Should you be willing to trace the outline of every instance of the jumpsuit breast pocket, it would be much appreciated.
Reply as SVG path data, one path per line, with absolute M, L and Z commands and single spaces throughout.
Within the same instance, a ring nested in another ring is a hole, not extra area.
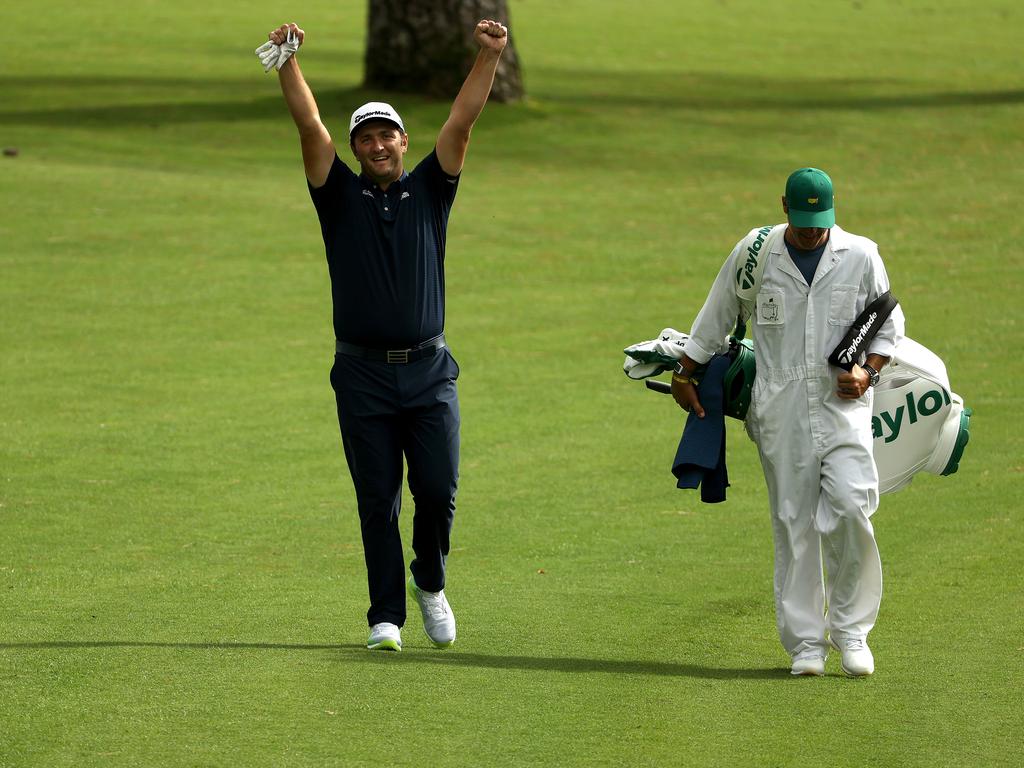
M 844 327 L 851 326 L 856 319 L 856 304 L 858 293 L 858 286 L 852 285 L 834 285 L 831 290 L 830 305 L 828 320 L 829 324 Z
M 784 294 L 779 290 L 761 290 L 757 295 L 756 300 L 755 313 L 756 323 L 760 326 L 782 326 L 785 322 Z

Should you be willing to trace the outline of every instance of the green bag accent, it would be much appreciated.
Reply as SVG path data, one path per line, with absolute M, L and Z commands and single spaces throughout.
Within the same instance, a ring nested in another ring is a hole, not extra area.
M 969 429 L 970 421 L 970 417 L 973 413 L 972 409 L 965 407 L 961 413 L 959 429 L 955 445 L 945 468 L 941 473 L 941 477 L 956 473 L 959 467 L 959 463 L 970 438 Z
M 756 372 L 755 356 L 752 341 L 748 339 L 738 339 L 734 336 L 730 338 L 729 353 L 732 362 L 725 375 L 723 383 L 725 392 L 723 411 L 725 415 L 744 421 L 749 409 Z

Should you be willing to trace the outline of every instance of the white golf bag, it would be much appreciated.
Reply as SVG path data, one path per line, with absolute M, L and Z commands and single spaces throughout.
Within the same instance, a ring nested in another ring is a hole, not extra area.
M 879 492 L 884 493 L 896 491 L 906 486 L 917 472 L 923 471 L 938 475 L 948 475 L 956 472 L 969 438 L 970 409 L 965 407 L 960 396 L 952 392 L 944 363 L 931 351 L 909 338 L 903 338 L 898 344 L 893 359 L 882 370 L 873 394 L 873 452 L 879 475 Z

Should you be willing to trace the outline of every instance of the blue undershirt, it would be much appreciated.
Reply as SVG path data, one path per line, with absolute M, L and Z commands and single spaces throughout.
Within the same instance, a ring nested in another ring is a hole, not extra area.
M 800 271 L 808 285 L 811 284 L 827 242 L 818 248 L 811 250 L 805 250 L 797 248 L 786 241 L 786 247 L 793 262 Z

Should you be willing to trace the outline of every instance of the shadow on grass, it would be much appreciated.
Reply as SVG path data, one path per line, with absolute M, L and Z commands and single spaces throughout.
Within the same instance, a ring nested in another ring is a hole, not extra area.
M 442 667 L 482 667 L 487 669 L 579 673 L 601 672 L 613 675 L 653 675 L 665 677 L 691 677 L 717 680 L 775 678 L 789 671 L 784 669 L 727 669 L 669 662 L 641 662 L 637 660 L 602 658 L 575 658 L 564 656 L 508 656 L 408 648 L 401 653 L 370 653 L 365 646 L 348 643 L 326 644 L 278 643 L 178 643 L 151 641 L 112 640 L 55 640 L 46 642 L 0 643 L 0 650 L 40 650 L 66 648 L 177 648 L 208 650 L 345 650 L 344 662 L 378 664 L 385 662 L 392 664 L 424 664 Z
M 964 108 L 1024 103 L 1024 89 L 984 91 L 922 91 L 921 85 L 886 79 L 857 79 L 803 80 L 710 73 L 546 70 L 536 72 L 530 103 L 490 109 L 489 121 L 514 123 L 547 117 L 547 108 L 536 109 L 538 102 L 552 108 L 560 104 L 581 108 L 614 109 L 674 108 L 701 111 L 855 110 L 872 111 L 895 109 Z M 276 84 L 271 92 L 257 77 L 247 79 L 159 77 L 39 75 L 5 78 L 6 106 L 0 107 L 0 125 L 158 127 L 162 125 L 280 120 L 288 114 Z M 444 121 L 449 101 L 430 101 L 417 94 L 369 91 L 360 87 L 338 88 L 315 88 L 322 114 L 346 116 L 353 107 L 370 99 L 394 101 L 405 114 Z M 26 110 L 9 107 L 20 102 L 34 105 Z
M 288 112 L 280 93 L 266 95 L 266 89 L 219 81 L 190 81 L 187 87 L 175 81 L 142 78 L 136 83 L 129 82 L 127 78 L 118 78 L 108 83 L 98 84 L 95 77 L 77 87 L 74 78 L 54 78 L 51 82 L 37 84 L 35 88 L 44 92 L 48 89 L 55 91 L 54 106 L 28 109 L 0 109 L 0 125 L 27 125 L 53 127 L 115 126 L 119 128 L 144 127 L 159 127 L 164 125 L 253 122 L 286 119 Z M 320 108 L 325 111 L 336 103 L 357 104 L 367 100 L 367 95 L 358 89 L 324 89 L 319 96 Z M 86 93 L 95 91 L 94 103 L 75 105 L 67 103 L 79 100 L 81 95 L 73 99 L 62 94 L 79 87 Z M 175 97 L 175 88 L 182 89 Z
M 98 640 L 93 641 L 57 641 L 0 643 L 0 650 L 23 650 L 118 648 L 165 648 L 213 650 L 314 650 L 345 651 L 344 663 L 395 663 L 547 672 L 624 674 L 712 679 L 767 679 L 788 676 L 788 668 L 720 668 L 672 662 L 555 657 L 507 656 L 407 648 L 401 654 L 371 653 L 361 644 L 309 644 L 234 642 L 177 642 Z
M 890 78 L 856 78 L 798 79 L 700 72 L 658 72 L 571 70 L 548 71 L 552 84 L 571 83 L 573 87 L 550 97 L 552 101 L 612 108 L 674 108 L 698 111 L 726 111 L 830 110 L 875 111 L 898 109 L 965 108 L 1024 103 L 1024 89 L 928 91 L 927 84 Z M 534 93 L 542 99 L 546 85 Z
M 121 647 L 140 648 L 152 647 L 157 648 L 207 649 L 237 650 L 242 649 L 298 650 L 341 650 L 358 649 L 365 650 L 365 646 L 350 644 L 305 644 L 238 642 L 177 642 L 143 641 L 99 640 L 95 641 L 52 641 L 9 643 L 0 643 L 0 650 L 35 649 L 77 649 L 100 648 L 117 648 Z
M 278 86 L 247 80 L 164 78 L 149 76 L 117 77 L 32 76 L 5 80 L 5 87 L 11 94 L 0 107 L 0 125 L 25 125 L 51 127 L 81 127 L 110 126 L 129 128 L 212 123 L 232 123 L 288 120 L 288 112 Z M 417 94 L 365 90 L 360 87 L 322 87 L 315 90 L 318 105 L 327 122 L 347 122 L 352 109 L 370 100 L 385 100 L 397 104 L 407 124 L 419 118 L 442 124 L 450 109 L 450 101 L 434 101 Z M 516 123 L 540 117 L 536 109 L 524 108 L 502 109 L 503 105 L 493 105 L 491 111 L 502 115 L 501 122 Z M 10 107 L 20 103 L 30 105 L 25 108 Z
M 426 650 L 422 652 L 407 648 L 394 659 L 399 663 L 426 664 L 435 666 L 478 667 L 491 669 L 570 673 L 597 673 L 713 679 L 771 679 L 790 676 L 788 668 L 732 668 L 710 667 L 677 662 L 557 657 L 508 656 Z M 376 662 L 376 654 L 346 654 L 345 663 L 354 660 Z

